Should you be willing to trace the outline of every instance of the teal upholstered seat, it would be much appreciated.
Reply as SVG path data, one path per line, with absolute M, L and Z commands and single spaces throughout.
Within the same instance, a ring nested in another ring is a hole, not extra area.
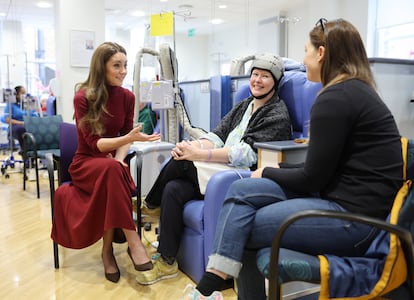
M 287 249 L 281 248 L 279 254 L 279 282 L 283 283 L 293 281 L 303 281 L 315 283 L 319 283 L 320 279 L 320 270 L 319 259 L 315 256 Z M 269 259 L 271 251 L 271 247 L 265 248 L 259 251 L 257 255 L 257 264 L 263 275 L 267 278 L 269 277 Z
M 30 158 L 34 163 L 36 175 L 37 198 L 40 197 L 38 168 L 38 159 L 44 159 L 47 152 L 48 153 L 52 153 L 57 156 L 60 156 L 59 143 L 59 127 L 63 120 L 61 115 L 53 115 L 55 116 L 37 117 L 31 117 L 25 116 L 24 121 L 26 132 L 24 134 L 22 155 L 25 162 L 23 169 L 23 188 L 25 191 L 27 177 L 26 173 L 27 162 Z

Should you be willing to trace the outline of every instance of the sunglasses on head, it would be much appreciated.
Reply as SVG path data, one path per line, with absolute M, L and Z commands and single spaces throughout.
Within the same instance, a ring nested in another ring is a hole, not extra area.
M 329 21 L 325 18 L 321 18 L 316 22 L 315 27 L 316 27 L 320 26 L 323 32 L 325 32 L 325 24 Z

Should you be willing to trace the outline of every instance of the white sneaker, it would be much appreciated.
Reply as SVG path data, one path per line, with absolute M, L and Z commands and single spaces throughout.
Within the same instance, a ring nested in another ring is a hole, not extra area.
M 184 290 L 184 295 L 182 299 L 180 300 L 224 300 L 223 296 L 221 292 L 215 291 L 209 296 L 205 296 L 200 293 L 197 289 L 190 284 L 188 284 Z
M 153 241 L 152 243 L 151 241 L 151 246 L 156 249 L 158 249 L 159 243 L 159 241 Z

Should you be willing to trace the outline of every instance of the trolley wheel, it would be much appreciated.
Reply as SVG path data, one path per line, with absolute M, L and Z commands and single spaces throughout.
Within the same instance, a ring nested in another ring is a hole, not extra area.
M 10 164 L 10 166 L 13 170 L 15 168 L 15 164 L 13 163 L 14 164 Z
M 8 175 L 7 173 L 5 176 L 6 179 L 9 179 L 10 177 L 9 173 Z
M 152 227 L 151 225 L 152 224 L 148 222 L 144 224 L 144 230 L 146 231 L 150 231 Z

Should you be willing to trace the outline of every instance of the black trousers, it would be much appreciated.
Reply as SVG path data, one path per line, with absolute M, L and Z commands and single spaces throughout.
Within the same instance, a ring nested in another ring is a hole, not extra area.
M 197 176 L 197 171 L 192 161 L 178 161 L 171 159 L 163 168 L 146 198 L 145 201 L 152 206 L 161 206 L 160 212 L 159 243 L 158 252 L 165 257 L 176 257 L 179 247 L 184 226 L 183 219 L 183 213 L 184 205 L 189 201 L 195 199 L 204 199 L 200 192 Z

